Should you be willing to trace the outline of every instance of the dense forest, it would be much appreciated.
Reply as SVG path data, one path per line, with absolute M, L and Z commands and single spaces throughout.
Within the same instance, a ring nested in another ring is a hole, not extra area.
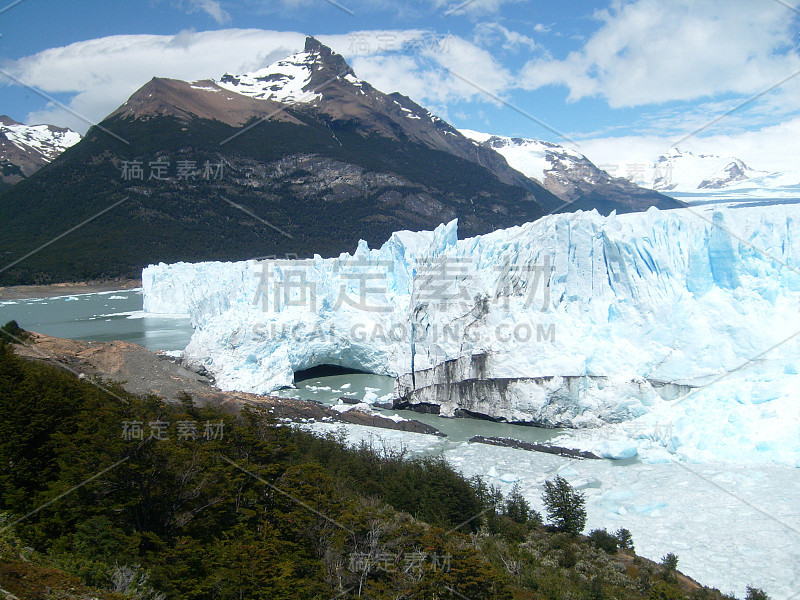
M 636 555 L 629 533 L 598 530 L 580 535 L 585 519 L 581 495 L 562 481 L 549 482 L 545 520 L 530 507 L 516 488 L 506 497 L 478 479 L 468 481 L 439 458 L 408 458 L 405 453 L 366 446 L 350 448 L 337 436 L 320 437 L 275 422 L 255 405 L 235 414 L 194 406 L 188 395 L 180 405 L 167 405 L 157 397 L 136 398 L 117 386 L 97 386 L 55 366 L 18 357 L 0 335 L 0 597 L 22 600 L 45 599 L 328 599 L 332 598 L 413 599 L 710 599 L 730 598 L 687 579 L 676 570 L 678 558 L 670 553 L 659 564 Z M 6 340 L 15 341 L 25 334 L 11 326 Z

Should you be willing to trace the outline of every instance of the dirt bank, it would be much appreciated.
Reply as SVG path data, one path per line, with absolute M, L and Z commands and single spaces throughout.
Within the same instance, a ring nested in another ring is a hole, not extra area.
M 286 419 L 296 422 L 321 421 L 349 423 L 442 436 L 434 427 L 412 420 L 397 422 L 379 415 L 363 413 L 355 409 L 340 413 L 315 402 L 250 394 L 241 392 L 224 392 L 214 388 L 210 379 L 184 367 L 179 360 L 162 353 L 152 352 L 138 345 L 123 341 L 99 342 L 72 340 L 30 332 L 30 340 L 24 345 L 15 345 L 15 351 L 20 356 L 57 365 L 79 376 L 102 382 L 110 381 L 120 383 L 126 391 L 139 395 L 154 394 L 169 402 L 179 402 L 184 393 L 190 395 L 197 405 L 212 405 L 236 412 L 249 403 L 265 407 L 276 419 Z

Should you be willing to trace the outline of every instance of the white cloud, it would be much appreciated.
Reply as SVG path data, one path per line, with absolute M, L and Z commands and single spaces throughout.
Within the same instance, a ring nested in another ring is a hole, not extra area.
M 778 2 L 743 0 L 638 0 L 631 2 L 615 0 L 610 9 L 595 13 L 602 26 L 577 50 L 562 59 L 538 59 L 529 62 L 522 71 L 522 86 L 529 90 L 549 85 L 562 85 L 568 87 L 570 101 L 598 95 L 605 97 L 612 108 L 629 107 L 678 100 L 689 100 L 729 93 L 747 95 L 758 93 L 800 69 L 800 60 L 795 45 L 794 13 Z
M 501 96 L 513 83 L 512 74 L 497 61 L 491 53 L 458 36 L 441 36 L 425 30 L 361 31 L 342 36 L 319 36 L 320 40 L 345 56 L 358 76 L 380 90 L 388 93 L 398 91 L 430 109 L 436 108 L 442 117 L 445 105 L 453 102 L 466 101 L 494 102 L 483 90 Z
M 499 23 L 481 22 L 475 28 L 474 40 L 476 44 L 483 46 L 492 46 L 499 43 L 504 50 L 512 52 L 516 52 L 521 48 L 526 48 L 530 50 L 535 50 L 540 48 L 534 39 L 521 33 L 509 29 Z
M 730 156 L 738 158 L 754 169 L 769 171 L 797 171 L 798 166 L 796 141 L 800 136 L 800 117 L 775 125 L 769 126 L 756 130 L 731 134 L 693 137 L 681 143 L 680 148 L 698 154 L 711 154 L 726 157 Z M 580 151 L 598 165 L 616 165 L 621 172 L 629 166 L 653 161 L 668 150 L 675 141 L 674 137 L 649 135 L 645 136 L 602 137 L 580 141 Z
M 134 92 L 154 76 L 190 80 L 218 78 L 226 72 L 243 72 L 255 70 L 302 48 L 306 37 L 302 33 L 231 29 L 218 31 L 201 32 L 185 31 L 172 36 L 146 35 L 120 35 L 78 42 L 62 47 L 52 48 L 5 65 L 6 69 L 26 83 L 50 94 L 75 94 L 67 104 L 71 109 L 93 122 L 99 121 L 118 107 Z M 26 122 L 45 122 L 85 131 L 88 123 L 51 104 L 45 109 L 27 115 Z
M 425 29 L 400 29 L 394 30 L 379 29 L 375 30 L 359 30 L 344 34 L 322 35 L 316 36 L 320 41 L 349 60 L 359 56 L 364 57 L 389 54 L 399 54 L 404 51 L 417 52 L 426 46 L 437 47 L 442 43 L 443 37 Z
M 472 17 L 489 14 L 496 13 L 502 9 L 504 5 L 517 2 L 521 2 L 523 0 L 433 0 L 434 6 L 447 16 L 468 15 Z
M 113 36 L 80 42 L 44 51 L 8 64 L 4 67 L 21 80 L 47 93 L 72 95 L 68 107 L 93 122 L 103 119 L 154 76 L 190 80 L 218 78 L 226 72 L 241 73 L 256 70 L 303 48 L 305 35 L 301 33 L 229 29 L 209 32 L 185 31 L 173 36 L 145 35 Z M 479 90 L 451 73 L 474 79 L 478 85 L 494 94 L 502 94 L 512 83 L 512 76 L 487 51 L 458 36 L 437 36 L 426 30 L 378 30 L 331 36 L 318 36 L 320 40 L 348 58 L 358 76 L 385 92 L 400 91 L 420 103 L 443 111 L 448 103 L 455 101 L 491 101 Z M 45 122 L 85 131 L 89 123 L 54 105 L 49 105 L 45 109 L 28 114 L 26 122 Z
M 189 12 L 204 12 L 212 18 L 219 24 L 224 24 L 231 21 L 231 16 L 225 11 L 217 0 L 189 0 Z

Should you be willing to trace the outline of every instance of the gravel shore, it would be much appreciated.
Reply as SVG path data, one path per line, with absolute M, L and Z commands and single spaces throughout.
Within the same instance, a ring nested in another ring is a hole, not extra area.
M 132 289 L 141 287 L 141 280 L 123 279 L 125 280 L 117 280 L 98 282 L 61 283 L 46 285 L 29 285 L 0 287 L 0 300 L 13 300 L 50 297 L 94 293 L 107 291 L 124 290 Z

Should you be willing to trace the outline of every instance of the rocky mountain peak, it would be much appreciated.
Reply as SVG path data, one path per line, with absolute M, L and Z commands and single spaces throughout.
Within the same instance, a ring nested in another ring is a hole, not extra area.
M 231 91 L 258 99 L 271 100 L 287 104 L 310 103 L 322 99 L 321 88 L 332 81 L 346 78 L 352 83 L 358 82 L 353 71 L 342 56 L 336 53 L 313 37 L 308 37 L 303 51 L 291 55 L 257 71 L 241 75 L 226 74 L 219 80 L 219 86 Z
M 344 77 L 348 75 L 355 77 L 355 73 L 343 57 L 336 53 L 313 37 L 310 36 L 306 38 L 304 53 L 311 55 L 316 55 L 316 62 L 318 68 L 312 72 L 315 75 L 320 72 L 324 71 L 326 77 L 330 78 L 335 76 Z

